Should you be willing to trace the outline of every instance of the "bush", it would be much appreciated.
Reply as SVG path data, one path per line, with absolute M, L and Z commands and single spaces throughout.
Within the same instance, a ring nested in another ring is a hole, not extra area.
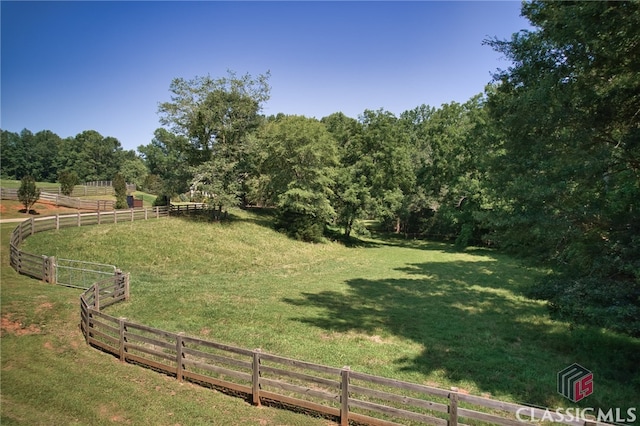
M 160 195 L 158 196 L 157 196 L 153 203 L 153 207 L 160 206 L 166 206 L 170 205 L 170 197 L 167 195 Z
M 75 186 L 80 182 L 78 176 L 75 172 L 65 171 L 61 171 L 58 175 L 58 181 L 61 186 L 61 193 L 67 196 L 71 196 Z
M 278 213 L 275 224 L 276 229 L 294 239 L 309 242 L 320 242 L 324 241 L 325 224 L 313 216 L 287 210 L 283 210 Z
M 526 296 L 548 301 L 548 306 L 553 317 L 573 323 L 599 326 L 635 337 L 640 337 L 640 283 L 636 280 L 617 280 L 605 278 L 591 277 L 573 278 L 563 274 L 549 276 L 537 282 L 526 291 Z
M 31 207 L 36 203 L 40 196 L 40 189 L 37 188 L 34 178 L 29 175 L 25 175 L 21 180 L 21 184 L 17 192 L 18 200 L 24 205 L 26 214 L 27 213 L 31 212 Z
M 115 209 L 124 209 L 128 207 L 127 200 L 127 195 L 126 182 L 123 176 L 119 173 L 117 173 L 114 178 L 113 183 L 116 199 Z

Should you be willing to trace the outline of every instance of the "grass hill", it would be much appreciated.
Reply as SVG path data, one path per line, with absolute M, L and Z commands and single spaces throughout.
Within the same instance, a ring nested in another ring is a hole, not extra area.
M 23 246 L 29 252 L 111 264 L 131 273 L 131 301 L 108 308 L 108 313 L 159 328 L 321 364 L 339 367 L 349 365 L 353 370 L 446 388 L 455 386 L 466 392 L 511 401 L 554 407 L 570 404 L 556 392 L 556 373 L 575 361 L 593 371 L 597 390 L 583 404 L 590 407 L 631 407 L 640 391 L 640 341 L 592 328 L 571 329 L 567 324 L 549 319 L 544 303 L 523 297 L 523 290 L 540 271 L 489 250 L 473 248 L 460 253 L 445 244 L 388 237 L 371 238 L 348 247 L 341 243 L 309 244 L 291 240 L 272 230 L 269 215 L 237 210 L 231 222 L 211 223 L 193 217 L 68 229 L 34 235 Z M 117 363 L 114 359 L 84 346 L 78 329 L 78 290 L 49 286 L 8 272 L 6 254 L 3 250 L 2 319 L 40 330 L 28 339 L 7 331 L 3 340 L 2 408 L 10 406 L 11 420 L 25 414 L 33 402 L 55 394 L 52 403 L 61 409 L 75 399 L 82 400 L 82 391 L 64 395 L 72 386 L 65 377 L 103 377 L 101 370 L 108 371 L 107 390 L 123 396 L 135 389 L 148 396 L 158 387 L 180 394 L 181 385 L 166 382 L 149 371 Z M 118 414 L 124 418 L 159 420 L 154 410 L 164 411 L 150 399 L 144 401 L 153 413 L 127 406 Z M 172 398 L 173 413 L 187 413 L 194 404 L 190 398 Z M 45 391 L 36 391 L 21 382 L 35 384 L 44 371 L 43 358 L 51 373 L 44 374 Z M 80 424 L 99 417 L 95 409 L 77 414 Z M 142 386 L 120 383 L 119 377 L 134 377 Z M 290 412 L 291 418 L 272 421 L 293 425 L 299 420 Z M 89 379 L 80 381 L 79 388 L 89 392 Z M 3 247 L 7 246 L 6 228 L 3 224 Z M 198 390 L 198 398 L 215 398 Z M 87 368 L 74 362 L 89 359 Z M 107 413 L 114 399 L 104 405 Z M 255 410 L 258 417 L 267 411 Z

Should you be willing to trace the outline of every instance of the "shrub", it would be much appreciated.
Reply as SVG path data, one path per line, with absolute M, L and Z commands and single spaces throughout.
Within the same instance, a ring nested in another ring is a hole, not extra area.
M 25 208 L 25 212 L 28 213 L 31 211 L 31 207 L 36 203 L 40 196 L 40 189 L 37 188 L 34 178 L 29 175 L 25 175 L 21 180 L 21 184 L 17 192 L 18 200 L 23 204 Z
M 319 242 L 324 241 L 325 224 L 317 218 L 313 216 L 289 210 L 282 210 L 277 214 L 275 225 L 276 229 L 286 234 L 290 237 L 299 240 L 309 242 Z
M 78 175 L 74 172 L 66 171 L 61 171 L 58 175 L 58 181 L 61 186 L 61 193 L 67 196 L 71 196 L 75 186 L 79 183 Z

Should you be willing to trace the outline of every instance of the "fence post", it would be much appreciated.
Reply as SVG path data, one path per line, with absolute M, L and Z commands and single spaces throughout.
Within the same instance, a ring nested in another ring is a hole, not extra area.
M 340 426 L 349 426 L 349 405 L 348 401 L 349 395 L 349 386 L 350 366 L 344 366 L 341 371 L 341 396 L 340 400 L 341 404 L 340 411 Z
M 124 293 L 125 301 L 128 301 L 130 298 L 130 273 L 126 273 L 125 275 L 124 273 Z
M 252 401 L 255 406 L 260 406 L 260 393 L 259 395 L 260 387 L 260 357 L 261 349 L 258 348 L 253 350 L 252 375 Z
M 100 225 L 101 223 L 101 213 L 100 209 L 98 209 L 97 214 L 97 224 Z
M 131 220 L 133 223 L 134 219 L 134 210 L 132 207 L 131 212 Z
M 126 319 L 125 317 L 121 317 L 120 319 L 119 317 L 119 358 L 121 362 L 125 362 L 125 351 L 126 353 L 125 345 L 126 341 L 125 336 L 126 328 L 125 323 Z
M 156 218 L 159 218 L 159 208 L 157 205 L 155 208 L 156 216 Z
M 94 284 L 94 308 L 96 311 L 100 311 L 100 301 L 99 297 L 100 293 L 99 288 L 99 286 L 96 282 L 96 284 Z
M 81 225 L 81 214 L 79 211 L 77 214 L 77 226 L 80 227 Z
M 148 209 L 146 208 L 144 208 L 144 219 L 147 220 L 148 218 Z
M 457 426 L 458 422 L 458 397 L 457 388 L 452 388 L 449 394 L 449 404 L 448 411 L 449 415 L 448 426 Z
M 114 219 L 114 224 L 117 224 L 117 214 L 118 210 L 114 208 L 113 212 L 115 213 L 113 213 Z
M 31 229 L 30 231 L 30 235 L 34 235 L 35 233 L 34 219 L 32 216 L 30 219 L 30 225 Z
M 56 261 L 54 256 L 48 257 L 44 255 L 44 273 L 43 280 L 48 283 L 52 284 L 56 284 L 56 272 L 55 274 Z
M 183 361 L 184 355 L 183 346 L 184 348 L 183 342 L 184 332 L 181 332 L 176 335 L 176 375 L 179 382 L 183 382 L 183 368 L 184 366 Z
M 47 280 L 48 274 L 48 258 L 46 255 L 42 255 L 42 281 L 47 282 L 48 282 L 48 278 Z

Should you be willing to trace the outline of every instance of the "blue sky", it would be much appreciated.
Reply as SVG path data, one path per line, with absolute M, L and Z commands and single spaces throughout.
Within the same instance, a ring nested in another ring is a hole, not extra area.
M 437 107 L 453 101 L 464 102 L 484 89 L 496 68 L 507 68 L 510 64 L 482 41 L 488 38 L 508 39 L 513 33 L 530 26 L 520 15 L 520 2 L 451 1 L 397 2 L 172 2 L 168 1 L 114 2 L 24 2 L 1 1 L 1 129 L 18 132 L 25 128 L 33 131 L 50 130 L 64 138 L 88 129 L 117 138 L 126 150 L 148 144 L 159 125 L 158 103 L 170 100 L 169 86 L 172 79 L 209 75 L 215 78 L 226 76 L 228 71 L 255 76 L 270 71 L 271 98 L 264 106 L 263 114 L 285 113 L 320 118 L 339 111 L 355 119 L 367 109 L 376 110 L 382 108 L 397 115 L 423 104 Z

